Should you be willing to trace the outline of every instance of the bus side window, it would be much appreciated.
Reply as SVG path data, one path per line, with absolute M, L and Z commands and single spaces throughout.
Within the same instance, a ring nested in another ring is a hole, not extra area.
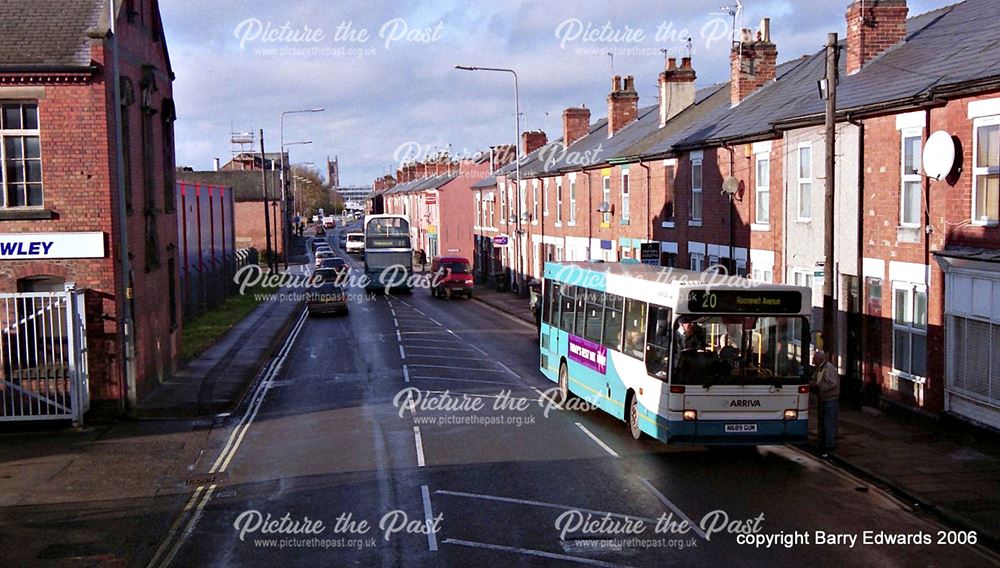
M 560 291 L 560 321 L 559 326 L 562 330 L 572 334 L 574 330 L 573 321 L 574 323 L 574 311 L 576 290 L 573 286 L 563 285 Z
M 543 293 L 543 321 L 547 324 L 554 325 L 558 323 L 559 305 L 559 292 L 560 286 L 558 283 L 554 283 L 546 278 Z
M 615 351 L 621 351 L 621 347 L 623 316 L 623 297 L 612 294 L 607 294 L 605 298 L 603 345 Z
M 643 359 L 645 348 L 645 333 L 646 315 L 647 303 L 631 299 L 627 299 L 625 308 L 624 337 L 624 353 L 641 361 Z
M 667 379 L 670 362 L 672 329 L 672 314 L 669 308 L 651 305 L 648 312 L 647 325 L 646 365 L 647 371 L 650 375 L 663 380 Z
M 582 287 L 578 287 L 575 308 L 575 329 L 572 333 L 579 337 L 584 337 L 585 333 L 585 328 L 587 309 L 587 295 L 591 293 L 590 291 Z
M 604 299 L 605 293 L 601 292 L 587 291 L 587 297 L 584 338 L 595 343 L 601 343 L 603 329 Z

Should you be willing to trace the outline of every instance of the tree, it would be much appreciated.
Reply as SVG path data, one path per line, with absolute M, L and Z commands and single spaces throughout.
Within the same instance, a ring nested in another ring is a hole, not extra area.
M 291 167 L 292 187 L 294 194 L 296 209 L 308 218 L 317 213 L 321 208 L 328 213 L 343 210 L 343 201 L 340 197 L 320 176 L 319 172 L 309 167 L 296 165 Z

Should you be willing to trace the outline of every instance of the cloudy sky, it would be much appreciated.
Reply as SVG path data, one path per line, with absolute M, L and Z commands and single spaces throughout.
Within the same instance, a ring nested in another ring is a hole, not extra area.
M 277 151 L 280 112 L 320 107 L 326 112 L 285 116 L 285 143 L 312 140 L 312 144 L 289 146 L 292 162 L 313 162 L 323 169 L 327 155 L 340 157 L 342 184 L 367 185 L 377 176 L 396 171 L 399 158 L 418 149 L 429 154 L 450 146 L 452 154 L 472 153 L 514 139 L 513 85 L 510 74 L 456 71 L 455 64 L 515 68 L 519 74 L 522 129 L 543 129 L 552 140 L 561 136 L 561 110 L 582 104 L 592 109 L 592 120 L 605 116 L 611 75 L 635 75 L 641 106 L 656 103 L 656 79 L 664 64 L 664 50 L 678 57 L 686 55 L 688 36 L 700 87 L 728 80 L 728 55 L 732 18 L 723 7 L 736 4 L 736 0 L 648 0 L 580 1 L 446 0 L 423 2 L 356 0 L 287 0 L 283 1 L 165 0 L 160 3 L 176 80 L 178 164 L 208 170 L 215 156 L 227 160 L 231 152 L 230 131 L 264 131 L 268 151 Z M 808 2 L 788 0 L 744 0 L 742 15 L 743 27 L 756 29 L 762 17 L 771 17 L 772 36 L 782 62 L 821 49 L 829 31 L 844 34 L 847 0 Z M 951 3 L 947 0 L 909 0 L 911 16 Z

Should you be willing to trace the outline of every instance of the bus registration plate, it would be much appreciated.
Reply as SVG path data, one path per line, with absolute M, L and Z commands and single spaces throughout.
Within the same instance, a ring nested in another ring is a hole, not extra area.
M 725 424 L 725 433 L 753 433 L 757 432 L 757 424 Z

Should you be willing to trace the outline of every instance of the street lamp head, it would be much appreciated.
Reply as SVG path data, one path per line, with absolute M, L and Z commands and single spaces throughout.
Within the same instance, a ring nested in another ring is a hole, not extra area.
M 455 69 L 470 71 L 474 71 L 478 69 L 476 67 L 459 65 L 455 65 Z
M 324 107 L 320 107 L 312 109 L 311 108 L 310 112 L 322 112 L 326 110 Z

